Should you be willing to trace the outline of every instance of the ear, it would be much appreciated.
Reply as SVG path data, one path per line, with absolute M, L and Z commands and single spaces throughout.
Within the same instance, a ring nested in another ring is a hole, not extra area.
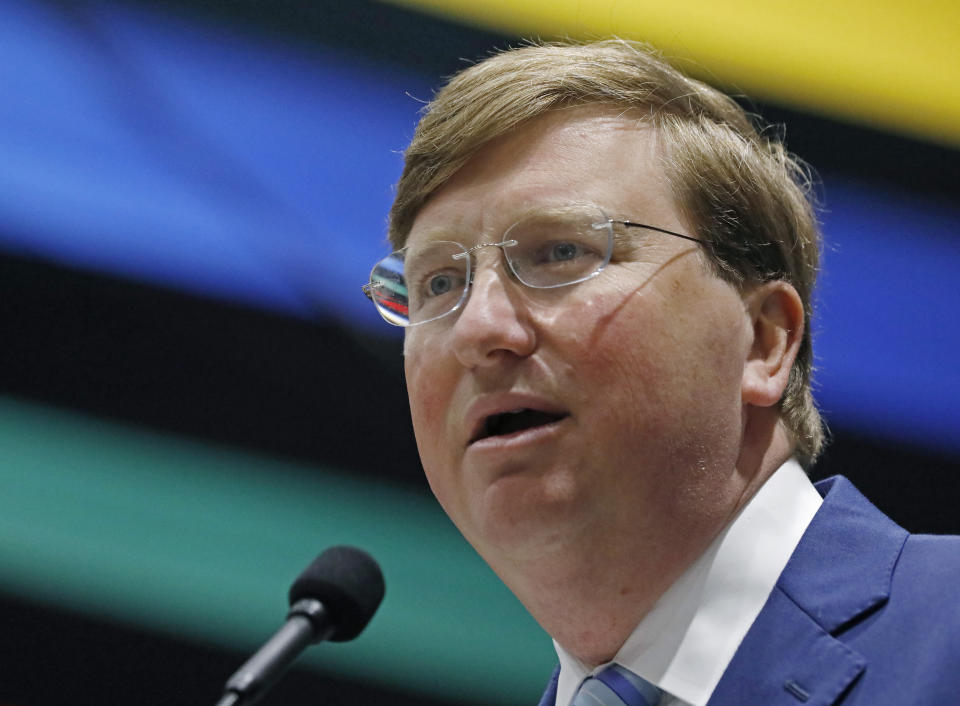
M 802 342 L 805 323 L 803 305 L 799 295 L 790 283 L 778 280 L 764 283 L 745 296 L 744 301 L 747 313 L 751 318 L 753 330 L 752 345 L 745 363 L 741 389 L 742 403 L 763 407 L 771 407 L 779 402 L 787 385 L 789 374 Z

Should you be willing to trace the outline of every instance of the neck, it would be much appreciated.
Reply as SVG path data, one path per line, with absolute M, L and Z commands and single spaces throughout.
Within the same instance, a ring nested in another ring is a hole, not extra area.
M 555 557 L 545 555 L 536 563 L 528 563 L 507 583 L 543 628 L 570 653 L 590 668 L 611 661 L 636 626 L 651 609 L 659 598 L 681 574 L 684 567 L 696 559 L 695 555 L 682 562 L 652 554 L 643 558 L 617 557 L 605 552 L 577 551 L 568 549 Z
M 673 583 L 700 556 L 770 476 L 791 455 L 792 443 L 783 428 L 774 417 L 764 434 L 756 435 L 747 427 L 737 463 L 714 491 L 724 500 L 718 513 L 686 512 L 681 505 L 669 521 L 653 527 L 632 528 L 619 536 L 607 526 L 599 537 L 586 533 L 519 557 L 486 558 L 543 628 L 572 655 L 590 668 L 611 661 L 638 624 Z

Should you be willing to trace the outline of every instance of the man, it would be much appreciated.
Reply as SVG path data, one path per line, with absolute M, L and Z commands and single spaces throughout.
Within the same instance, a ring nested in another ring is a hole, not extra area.
M 616 39 L 580 46 L 532 46 L 495 56 L 455 76 L 427 108 L 408 151 L 391 216 L 390 237 L 398 251 L 375 266 L 367 291 L 387 320 L 405 327 L 405 365 L 414 429 L 430 487 L 460 530 L 553 638 L 561 664 L 540 704 L 815 704 L 957 703 L 960 608 L 952 589 L 960 577 L 958 546 L 952 539 L 909 537 L 840 478 L 816 491 L 801 468 L 812 464 L 824 443 L 821 423 L 810 393 L 812 357 L 809 323 L 820 242 L 803 168 L 724 95 L 673 70 L 644 47 Z

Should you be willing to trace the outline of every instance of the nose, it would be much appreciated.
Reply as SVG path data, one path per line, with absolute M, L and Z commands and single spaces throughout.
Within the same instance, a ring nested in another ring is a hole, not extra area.
M 478 266 L 467 299 L 458 315 L 452 330 L 454 352 L 461 364 L 469 368 L 491 366 L 509 356 L 525 357 L 531 354 L 537 345 L 533 324 L 526 305 L 516 283 L 509 276 L 500 256 L 483 267 Z

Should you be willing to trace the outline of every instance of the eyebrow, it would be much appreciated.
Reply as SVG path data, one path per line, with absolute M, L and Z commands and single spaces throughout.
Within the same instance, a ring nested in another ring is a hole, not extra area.
M 604 213 L 603 209 L 595 205 L 584 202 L 577 203 L 554 206 L 539 206 L 516 212 L 511 219 L 503 219 L 508 221 L 505 227 L 491 231 L 487 237 L 498 240 L 511 228 L 522 221 L 537 217 L 560 219 L 579 215 L 586 216 L 591 209 Z M 474 240 L 478 242 L 483 238 L 483 234 L 478 231 L 469 231 L 470 238 L 462 238 L 466 231 L 446 225 L 439 225 L 417 236 L 417 240 L 422 244 L 441 241 L 448 241 L 457 242 L 463 245 L 469 245 L 469 241 Z M 404 242 L 404 247 L 410 247 L 411 233 Z

